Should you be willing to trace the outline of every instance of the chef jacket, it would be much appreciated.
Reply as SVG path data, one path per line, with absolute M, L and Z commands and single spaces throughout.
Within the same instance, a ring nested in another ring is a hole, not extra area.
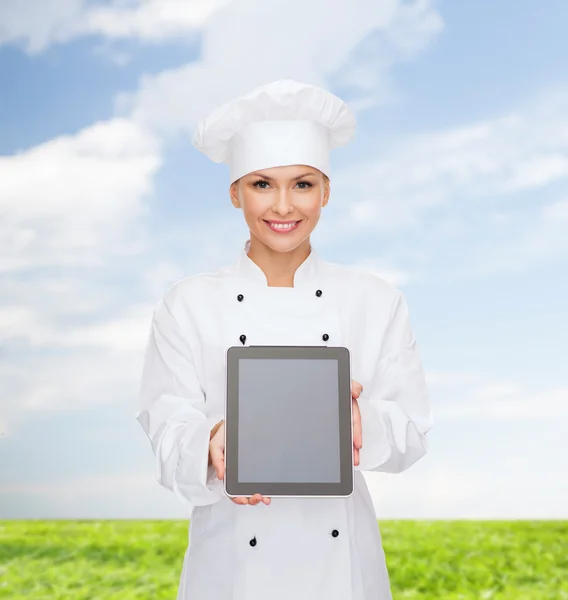
M 434 426 L 421 362 L 403 294 L 396 287 L 371 272 L 326 261 L 313 249 L 294 274 L 294 287 L 270 287 L 262 270 L 248 257 L 249 239 L 235 263 L 218 271 L 189 276 L 175 283 L 156 305 L 144 361 L 138 420 L 152 444 L 158 482 L 192 507 L 188 540 L 179 583 L 177 600 L 391 600 L 389 577 L 374 508 L 362 471 L 403 472 L 427 453 L 427 432 Z M 236 505 L 226 494 L 208 457 L 211 428 L 225 417 L 225 360 L 227 347 L 243 345 L 299 345 L 346 346 L 351 354 L 351 376 L 364 386 L 358 401 L 361 413 L 363 442 L 359 465 L 354 467 L 354 493 L 348 498 L 274 497 L 269 505 Z

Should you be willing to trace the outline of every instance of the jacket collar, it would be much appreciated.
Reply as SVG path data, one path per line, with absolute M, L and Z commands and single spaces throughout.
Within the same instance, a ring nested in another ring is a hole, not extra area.
M 306 287 L 308 286 L 313 287 L 317 279 L 321 266 L 321 260 L 311 244 L 311 250 L 309 255 L 297 269 L 294 275 L 294 288 Z M 236 275 L 253 281 L 268 288 L 266 276 L 260 267 L 247 255 L 250 248 L 250 238 L 245 243 L 244 247 L 240 254 L 239 258 L 236 265 Z

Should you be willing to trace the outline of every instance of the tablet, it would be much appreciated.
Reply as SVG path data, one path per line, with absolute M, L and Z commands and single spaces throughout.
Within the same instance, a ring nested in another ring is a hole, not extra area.
M 225 422 L 225 493 L 229 496 L 251 496 L 257 492 L 267 496 L 346 497 L 353 493 L 353 456 L 350 357 L 348 348 L 319 346 L 234 346 L 227 350 Z

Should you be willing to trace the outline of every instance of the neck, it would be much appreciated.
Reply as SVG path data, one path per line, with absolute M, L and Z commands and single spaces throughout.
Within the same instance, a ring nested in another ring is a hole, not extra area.
M 310 239 L 308 238 L 297 247 L 292 250 L 285 252 L 280 252 L 276 251 L 262 243 L 260 240 L 251 234 L 250 239 L 250 247 L 248 253 L 248 257 L 259 266 L 264 273 L 269 287 L 294 287 L 294 276 L 297 269 L 307 258 L 311 251 Z

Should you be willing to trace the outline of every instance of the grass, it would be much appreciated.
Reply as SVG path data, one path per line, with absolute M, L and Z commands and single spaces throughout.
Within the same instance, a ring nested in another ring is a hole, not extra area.
M 130 600 L 134 599 L 175 600 L 187 539 L 187 523 L 183 521 L 2 521 L 0 525 L 0 598 L 46 600 Z M 381 528 L 390 576 L 394 600 L 568 600 L 568 521 L 381 521 Z

